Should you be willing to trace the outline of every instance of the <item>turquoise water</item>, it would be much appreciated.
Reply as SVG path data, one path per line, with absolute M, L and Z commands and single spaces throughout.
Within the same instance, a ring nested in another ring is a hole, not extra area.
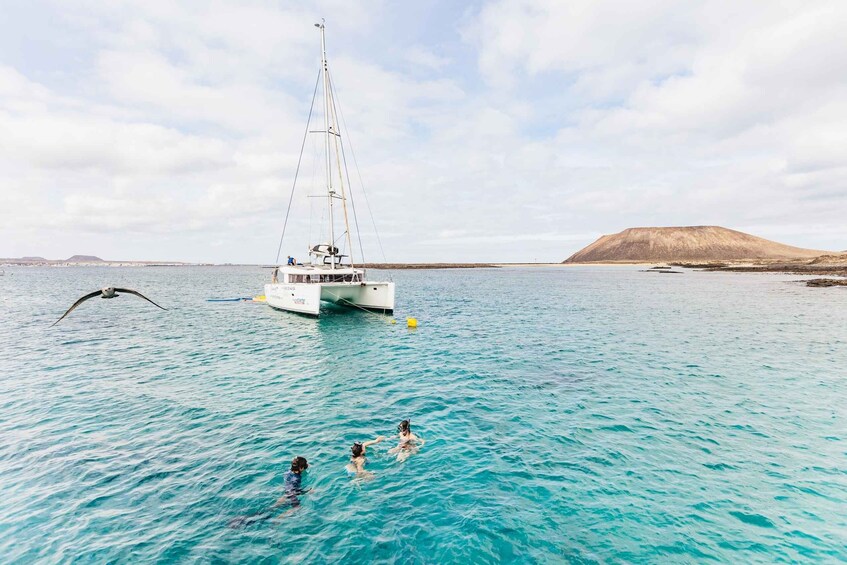
M 414 332 L 372 314 L 331 309 L 319 321 L 275 311 L 262 304 L 208 303 L 205 298 L 257 294 L 269 273 L 259 268 L 9 269 L 0 280 L 0 558 L 3 562 L 481 562 L 769 562 L 846 560 L 847 549 L 847 290 L 813 289 L 789 282 L 798 277 L 694 272 L 668 277 L 625 267 L 393 272 L 398 288 L 398 316 L 412 314 L 421 322 Z M 402 464 L 388 455 L 389 441 L 368 451 L 372 481 L 350 481 L 343 472 L 351 442 L 394 433 L 399 420 L 408 417 L 427 445 Z M 282 495 L 282 474 L 296 454 L 311 461 L 303 483 L 313 488 L 293 515 L 234 530 L 226 525 L 237 516 L 260 512 Z M 139 289 L 171 310 L 162 312 L 133 296 L 87 302 L 55 328 L 48 327 L 81 294 L 109 284 Z

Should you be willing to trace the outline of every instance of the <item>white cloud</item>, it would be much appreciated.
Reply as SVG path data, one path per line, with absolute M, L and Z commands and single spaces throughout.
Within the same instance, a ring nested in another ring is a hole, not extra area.
M 558 154 L 580 156 L 559 164 L 555 182 L 561 196 L 576 191 L 566 204 L 585 213 L 592 222 L 620 228 L 633 224 L 712 223 L 739 225 L 766 220 L 776 225 L 796 222 L 798 214 L 807 220 L 805 236 L 791 242 L 808 245 L 834 244 L 817 239 L 816 225 L 838 226 L 845 211 L 844 155 L 837 155 L 847 127 L 847 74 L 843 70 L 847 49 L 840 30 L 847 19 L 847 4 L 833 2 L 793 3 L 709 3 L 685 6 L 656 3 L 580 2 L 497 3 L 484 8 L 475 40 L 480 50 L 480 69 L 495 89 L 513 93 L 541 77 L 550 88 L 558 80 L 579 105 L 561 125 L 553 143 Z M 573 164 L 579 161 L 600 166 L 575 188 Z M 597 77 L 613 77 L 611 89 L 596 81 Z M 807 197 L 812 194 L 826 197 L 820 207 Z M 588 189 L 588 184 L 600 182 L 596 189 Z M 610 101 L 612 90 L 620 101 Z
M 438 55 L 421 46 L 412 46 L 405 50 L 405 56 L 406 60 L 415 65 L 436 71 L 440 70 L 450 63 L 450 58 Z
M 476 235 L 447 235 L 441 234 L 435 239 L 425 239 L 417 242 L 421 245 L 448 246 L 455 246 L 471 244 L 502 244 L 518 242 L 566 242 L 581 241 L 596 237 L 594 233 L 582 234 L 572 234 L 552 232 L 534 233 L 491 235 L 486 234 Z
M 843 218 L 847 201 L 847 44 L 842 38 L 847 12 L 844 2 L 643 2 L 521 0 L 489 3 L 458 18 L 445 13 L 437 29 L 391 37 L 392 49 L 385 50 L 385 23 L 399 17 L 382 4 L 323 3 L 312 9 L 262 3 L 85 3 L 70 11 L 59 5 L 39 6 L 72 42 L 60 48 L 75 55 L 72 62 L 0 59 L 0 255 L 65 255 L 83 250 L 113 257 L 232 261 L 268 261 L 275 252 L 317 70 L 318 36 L 311 23 L 328 13 L 329 52 L 335 84 L 389 260 L 492 260 L 561 259 L 597 236 L 633 225 L 717 224 L 755 227 L 759 233 L 797 245 L 843 249 Z M 305 196 L 320 189 L 319 167 L 309 138 L 292 215 L 294 249 L 306 245 L 313 201 Z M 359 221 L 371 257 L 377 249 L 363 197 L 355 194 Z M 29 248 L 30 242 L 45 243 L 44 233 L 59 234 L 57 251 Z M 101 251 L 70 249 L 74 241 L 113 245 Z M 446 37 L 458 20 L 464 29 Z
M 0 114 L 0 148 L 7 158 L 29 162 L 37 168 L 76 170 L 92 168 L 101 170 L 105 174 L 122 174 L 157 175 L 186 173 L 220 168 L 227 165 L 231 158 L 219 140 L 185 134 L 153 124 L 123 123 L 100 120 L 93 117 L 77 117 L 52 114 L 19 117 Z

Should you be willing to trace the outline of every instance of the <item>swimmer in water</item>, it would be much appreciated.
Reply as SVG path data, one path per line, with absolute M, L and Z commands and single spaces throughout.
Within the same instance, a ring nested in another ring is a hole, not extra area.
M 312 490 L 311 488 L 305 489 L 301 488 L 302 474 L 309 466 L 307 460 L 303 457 L 298 456 L 292 460 L 290 469 L 284 473 L 284 495 L 272 506 L 268 510 L 252 515 L 239 517 L 234 519 L 229 522 L 229 527 L 234 528 L 246 526 L 272 518 L 275 514 L 275 510 L 284 506 L 288 506 L 287 510 L 278 516 L 280 517 L 285 516 L 295 511 L 301 505 L 298 496 L 306 493 Z
M 312 489 L 302 489 L 301 485 L 302 479 L 302 472 L 308 469 L 308 461 L 303 457 L 296 457 L 291 464 L 290 470 L 286 471 L 284 475 L 284 495 L 275 503 L 274 508 L 276 508 L 287 504 L 293 509 L 299 506 L 300 502 L 297 496 L 308 492 Z
M 406 460 L 412 453 L 416 453 L 426 441 L 412 433 L 410 425 L 410 420 L 404 420 L 398 425 L 399 437 L 399 444 L 388 452 L 397 455 L 397 460 L 402 462 Z
M 386 436 L 378 436 L 376 439 L 364 442 L 358 442 L 354 443 L 351 449 L 351 460 L 345 467 L 347 474 L 352 477 L 365 478 L 369 478 L 373 477 L 373 473 L 365 470 L 364 467 L 366 460 L 366 448 L 377 444 L 386 439 Z

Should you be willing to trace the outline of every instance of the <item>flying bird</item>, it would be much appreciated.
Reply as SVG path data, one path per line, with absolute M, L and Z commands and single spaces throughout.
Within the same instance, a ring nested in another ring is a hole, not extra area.
M 119 296 L 119 293 L 124 293 L 133 294 L 149 302 L 162 310 L 167 310 L 135 290 L 122 288 L 108 287 L 88 294 L 80 298 L 66 311 L 62 317 L 51 325 L 51 327 L 55 325 L 63 319 L 82 303 L 87 300 L 99 296 L 105 299 L 110 299 Z

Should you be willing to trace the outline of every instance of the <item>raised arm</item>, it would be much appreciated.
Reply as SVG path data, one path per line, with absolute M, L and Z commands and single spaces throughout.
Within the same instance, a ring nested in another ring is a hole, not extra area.
M 364 442 L 363 442 L 362 446 L 366 448 L 373 445 L 377 444 L 386 439 L 386 437 L 384 436 L 378 436 L 376 439 Z

